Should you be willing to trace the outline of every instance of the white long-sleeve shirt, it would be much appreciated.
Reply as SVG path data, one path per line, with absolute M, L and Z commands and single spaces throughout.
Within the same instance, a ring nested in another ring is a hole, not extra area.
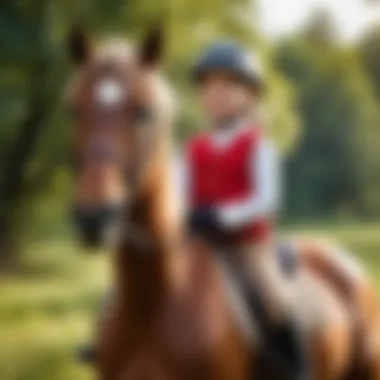
M 226 228 L 231 230 L 241 228 L 255 220 L 267 216 L 272 216 L 278 212 L 281 204 L 281 167 L 279 158 L 274 145 L 272 141 L 268 139 L 263 139 L 252 153 L 249 168 L 252 184 L 252 195 L 236 201 L 226 204 L 216 205 L 220 221 Z M 175 168 L 175 180 L 181 201 L 186 206 L 190 203 L 191 181 L 192 176 L 189 165 L 185 156 L 176 161 Z M 237 127 L 230 129 L 218 131 L 212 135 L 212 142 L 217 149 L 224 149 L 229 146 L 240 133 L 243 127 Z

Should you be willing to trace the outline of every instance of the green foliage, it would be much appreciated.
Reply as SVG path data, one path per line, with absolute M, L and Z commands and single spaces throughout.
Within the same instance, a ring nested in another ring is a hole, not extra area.
M 378 153 L 376 146 L 380 143 L 379 124 L 380 118 L 377 103 L 366 75 L 358 61 L 357 53 L 352 49 L 339 46 L 333 40 L 328 44 L 308 33 L 284 42 L 278 48 L 276 60 L 278 69 L 285 75 L 297 91 L 298 109 L 302 124 L 302 136 L 294 153 L 289 159 L 287 170 L 288 189 L 287 194 L 287 209 L 290 216 L 321 216 L 336 215 L 340 213 L 352 215 L 380 214 L 379 202 L 380 196 L 373 196 L 378 189 L 377 169 Z
M 367 33 L 364 37 L 359 43 L 358 48 L 359 56 L 364 67 L 369 76 L 371 82 L 378 96 L 380 96 L 380 27 L 376 27 Z

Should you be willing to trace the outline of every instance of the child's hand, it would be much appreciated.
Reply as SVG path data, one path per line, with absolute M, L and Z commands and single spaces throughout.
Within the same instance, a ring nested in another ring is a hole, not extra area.
M 188 220 L 188 226 L 191 232 L 195 234 L 199 235 L 208 240 L 216 240 L 221 235 L 222 229 L 217 213 L 215 208 L 211 206 L 207 206 L 192 210 L 189 215 Z

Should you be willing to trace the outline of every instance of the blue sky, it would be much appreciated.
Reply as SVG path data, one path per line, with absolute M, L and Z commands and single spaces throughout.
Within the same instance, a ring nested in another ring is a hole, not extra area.
M 291 33 L 298 29 L 305 21 L 314 9 L 321 6 L 325 7 L 331 11 L 335 18 L 339 29 L 340 37 L 344 40 L 353 40 L 359 36 L 370 26 L 377 23 L 380 24 L 380 2 L 375 0 L 278 0 L 259 0 L 259 7 L 261 27 L 268 36 L 274 38 L 286 34 Z

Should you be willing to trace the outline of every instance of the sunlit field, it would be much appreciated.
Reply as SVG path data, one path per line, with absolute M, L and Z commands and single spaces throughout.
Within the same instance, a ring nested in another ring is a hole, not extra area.
M 92 379 L 91 370 L 76 363 L 74 354 L 75 348 L 80 342 L 84 342 L 91 338 L 91 330 L 102 292 L 106 288 L 107 278 L 107 257 L 103 255 L 89 255 L 79 251 L 70 242 L 50 241 L 30 247 L 18 276 L 1 280 L 0 307 L 0 380 L 81 380 Z M 297 228 L 297 232 L 328 237 L 344 242 L 358 257 L 367 268 L 374 280 L 380 287 L 380 225 L 376 224 L 354 225 Z
M 74 348 L 79 342 L 83 342 L 91 336 L 91 322 L 96 313 L 102 289 L 106 286 L 106 267 L 103 255 L 87 255 L 75 249 L 72 245 L 61 242 L 46 242 L 46 243 L 32 247 L 26 258 L 25 268 L 21 272 L 19 278 L 3 279 L 1 284 L 0 305 L 0 379 L 5 380 L 61 380 L 82 380 L 91 378 L 91 373 L 87 368 L 77 365 L 74 359 Z

